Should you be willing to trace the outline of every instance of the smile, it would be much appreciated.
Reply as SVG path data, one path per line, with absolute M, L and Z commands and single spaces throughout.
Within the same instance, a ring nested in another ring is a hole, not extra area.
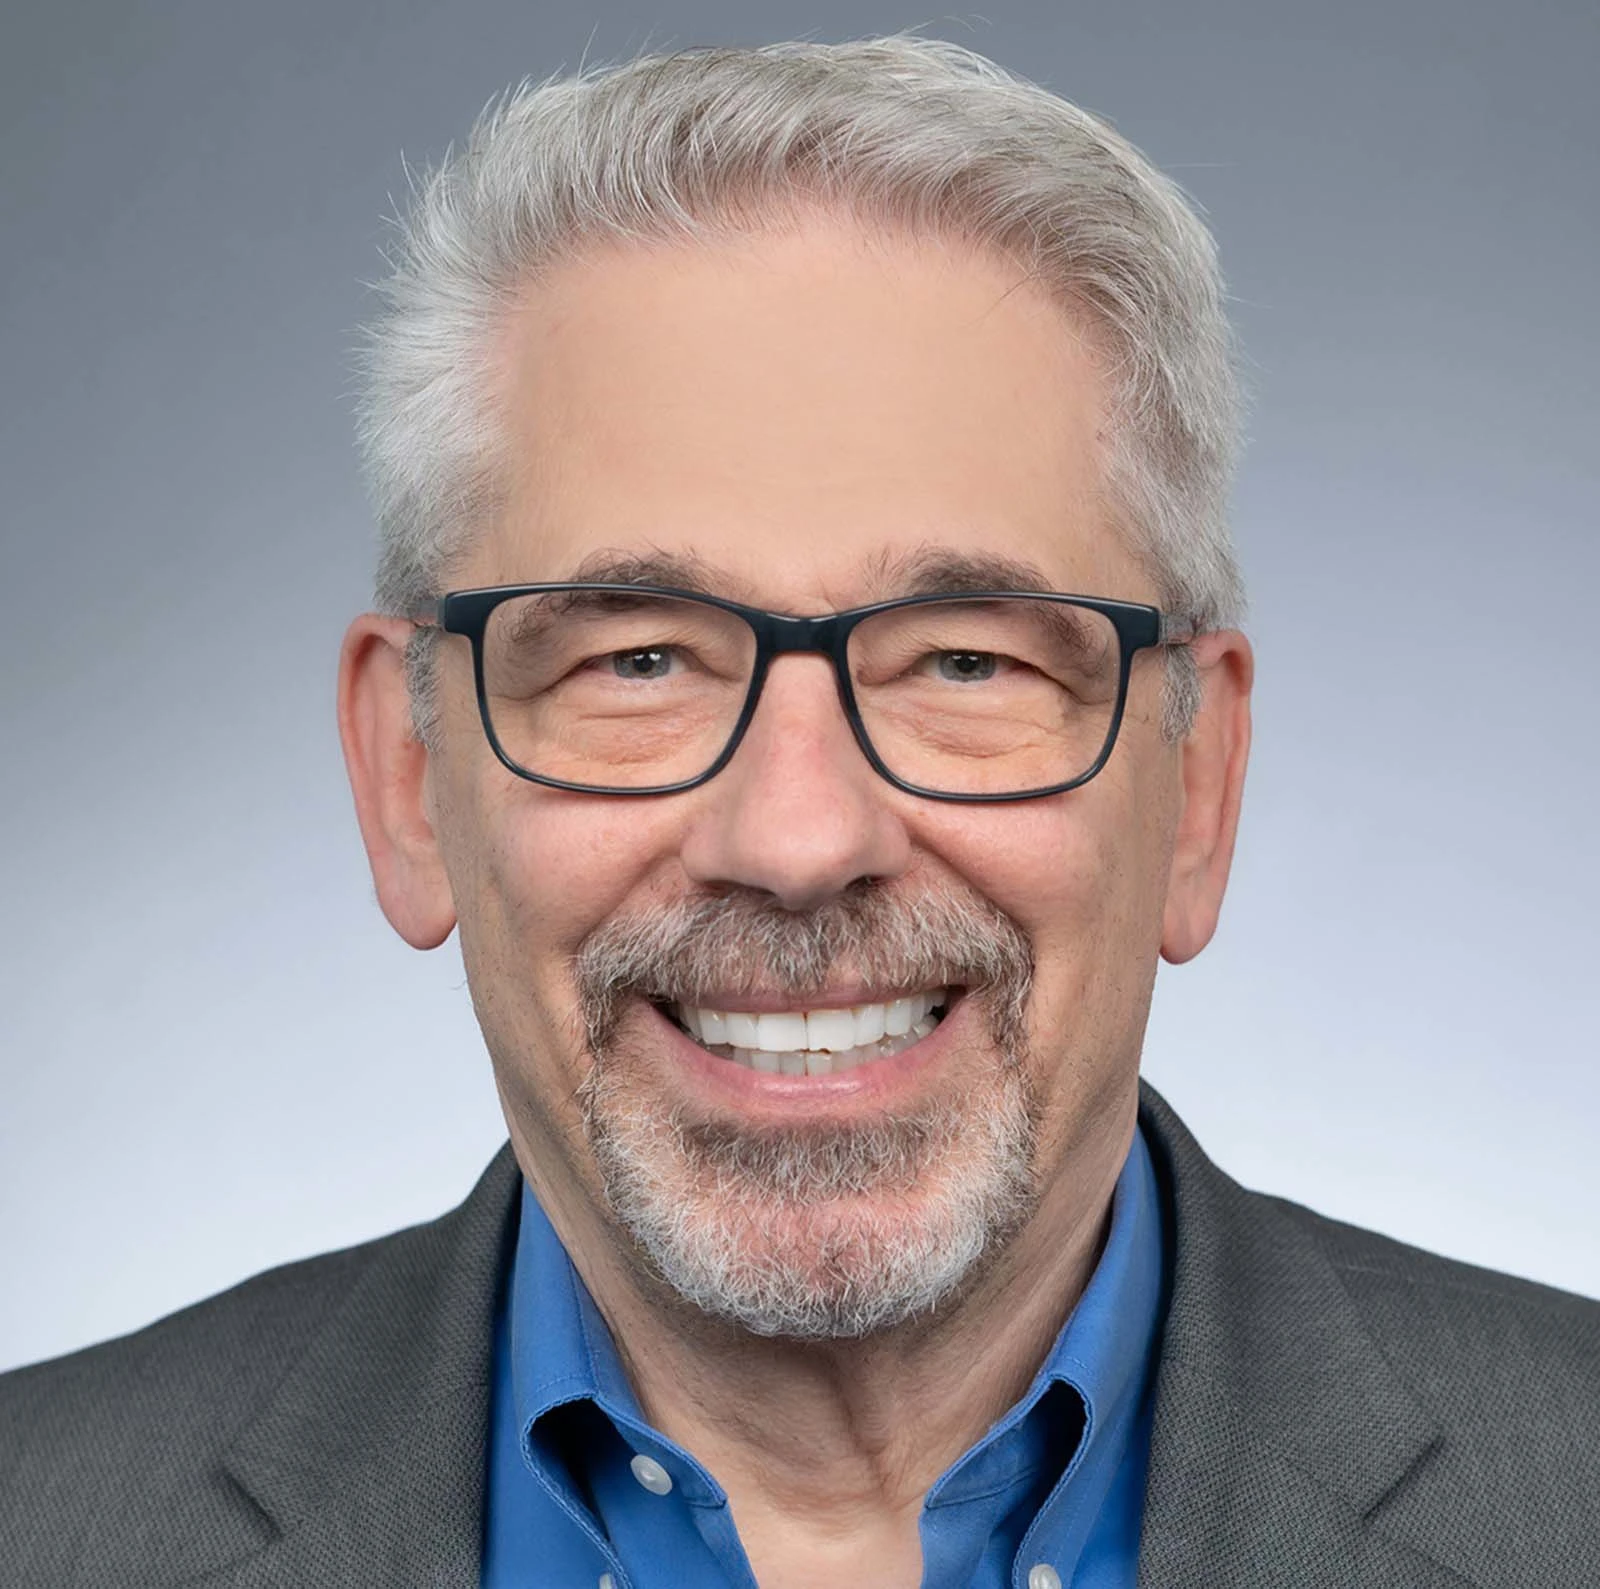
M 755 1013 L 719 1010 L 674 1003 L 664 1007 L 667 1014 L 707 1052 L 755 1071 L 792 1076 L 835 1074 L 900 1053 L 933 1032 L 950 998 L 950 989 L 938 988 L 887 1001 L 842 1007 Z

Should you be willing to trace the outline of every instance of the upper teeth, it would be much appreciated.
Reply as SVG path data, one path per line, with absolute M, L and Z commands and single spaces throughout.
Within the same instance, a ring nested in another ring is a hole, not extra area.
M 872 1003 L 851 1007 L 755 1014 L 680 1005 L 673 1006 L 673 1013 L 695 1038 L 704 1044 L 727 1044 L 738 1048 L 778 1053 L 809 1051 L 843 1052 L 891 1037 L 903 1036 L 947 1001 L 945 989 L 936 989 L 883 1003 Z

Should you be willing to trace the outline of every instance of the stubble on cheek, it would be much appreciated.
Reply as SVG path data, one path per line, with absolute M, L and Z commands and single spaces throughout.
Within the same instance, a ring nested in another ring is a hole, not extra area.
M 572 1204 L 572 1192 L 581 1186 L 580 1204 L 602 1204 L 603 1194 L 585 1135 L 578 1094 L 592 1062 L 570 974 L 571 955 L 551 940 L 545 916 L 532 901 L 520 906 L 502 884 L 498 868 L 486 867 L 478 878 L 473 910 L 459 913 L 459 943 L 473 1007 L 491 1063 L 495 1084 L 523 1173 L 551 1214 Z
M 1162 896 L 1170 840 L 1154 829 L 1135 845 L 1113 833 L 1079 850 L 1072 872 L 1061 879 L 1058 902 L 1033 934 L 1039 958 L 1049 971 L 1036 982 L 1030 1017 L 1033 1048 L 1039 1064 L 1050 1068 L 1039 1073 L 1041 1160 L 1062 1175 L 1093 1174 L 1105 1148 L 1122 1143 L 1137 1107 L 1137 1081 L 1158 960 Z

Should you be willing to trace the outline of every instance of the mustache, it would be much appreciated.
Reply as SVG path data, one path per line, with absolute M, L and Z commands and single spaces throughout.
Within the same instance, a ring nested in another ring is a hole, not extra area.
M 809 912 L 788 911 L 758 890 L 736 890 L 685 896 L 660 906 L 618 914 L 590 933 L 574 956 L 573 970 L 588 1047 L 597 1056 L 605 1053 L 630 998 L 696 1004 L 712 995 L 754 997 L 776 994 L 799 1002 L 845 979 L 887 989 L 957 985 L 984 994 L 996 1036 L 1005 1052 L 1018 1052 L 1035 965 L 1030 940 L 1012 919 L 976 891 L 945 885 L 909 892 L 863 881 Z

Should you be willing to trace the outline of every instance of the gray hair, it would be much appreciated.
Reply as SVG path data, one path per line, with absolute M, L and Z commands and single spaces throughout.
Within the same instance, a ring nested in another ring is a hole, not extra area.
M 1206 630 L 1238 622 L 1244 598 L 1226 521 L 1226 497 L 1237 443 L 1239 403 L 1213 240 L 1179 189 L 1102 120 L 953 43 L 901 35 L 839 44 L 800 42 L 658 55 L 519 87 L 485 110 L 466 144 L 416 187 L 364 356 L 359 435 L 381 535 L 375 602 L 382 612 L 414 615 L 441 592 L 450 568 L 494 506 L 502 440 L 489 397 L 488 346 L 505 312 L 541 273 L 601 242 L 694 240 L 745 228 L 807 200 L 834 207 L 873 225 L 959 238 L 1018 260 L 1037 283 L 1089 323 L 1105 352 L 1114 409 L 1106 460 L 1109 492 L 1124 534 L 1157 585 L 1163 606 Z M 1166 729 L 1186 733 L 1200 693 L 1192 659 L 1183 647 L 1169 652 Z M 427 742 L 434 726 L 431 630 L 422 630 L 407 655 L 416 731 Z
M 924 1317 L 974 1284 L 1038 1207 L 1038 1100 L 1028 1079 L 1026 1014 L 1034 977 L 1033 946 L 1018 924 L 985 897 L 961 885 L 893 889 L 858 883 L 808 912 L 792 912 L 757 889 L 725 890 L 615 915 L 587 935 L 572 963 L 592 1063 L 577 1091 L 585 1129 L 611 1208 L 655 1277 L 693 1305 L 759 1335 L 811 1339 L 862 1338 Z M 969 1080 L 961 1093 L 875 1121 L 803 1123 L 764 1131 L 696 1118 L 680 1104 L 652 1097 L 632 1069 L 626 1011 L 640 996 L 693 1003 L 711 992 L 777 990 L 796 998 L 819 992 L 841 975 L 883 989 L 962 985 L 986 1024 L 1002 1065 Z M 915 1205 L 888 1218 L 863 1206 L 914 1188 Z

